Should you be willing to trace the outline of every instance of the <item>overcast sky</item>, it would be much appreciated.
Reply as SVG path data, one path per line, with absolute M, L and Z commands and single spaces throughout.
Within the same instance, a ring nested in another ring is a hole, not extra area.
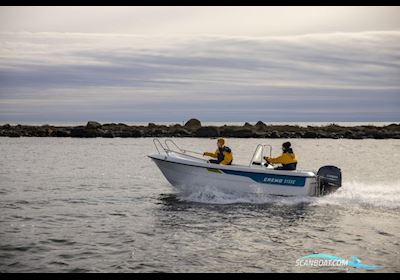
M 205 121 L 378 121 L 400 121 L 400 7 L 0 7 L 0 122 L 47 122 L 85 122 L 90 119 L 105 122 L 164 121 L 181 122 L 192 117 Z

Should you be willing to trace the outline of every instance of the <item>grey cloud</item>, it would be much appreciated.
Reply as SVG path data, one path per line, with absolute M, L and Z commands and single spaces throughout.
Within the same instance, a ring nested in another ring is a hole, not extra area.
M 275 120 L 295 120 L 299 118 L 314 120 L 330 118 L 369 119 L 368 112 L 374 112 L 378 120 L 399 119 L 400 81 L 400 58 L 398 54 L 400 43 L 400 32 L 368 32 L 349 34 L 331 34 L 308 36 L 251 38 L 235 37 L 152 38 L 129 36 L 95 36 L 79 34 L 11 34 L 0 34 L 5 43 L 0 46 L 0 119 L 25 118 L 32 112 L 31 117 L 38 119 L 55 117 L 55 111 L 61 112 L 61 116 L 68 118 L 68 110 L 71 118 L 89 111 L 98 116 L 113 118 L 129 118 L 141 120 L 145 117 L 164 118 L 181 118 L 195 111 L 209 120 L 237 118 L 237 112 L 250 118 L 259 119 L 266 114 Z M 163 108 L 155 112 L 154 107 Z

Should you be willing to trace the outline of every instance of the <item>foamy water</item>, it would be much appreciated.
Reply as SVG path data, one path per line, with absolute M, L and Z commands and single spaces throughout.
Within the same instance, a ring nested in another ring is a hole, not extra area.
M 286 197 L 255 194 L 230 194 L 224 193 L 211 186 L 206 186 L 200 190 L 194 191 L 188 194 L 178 194 L 177 198 L 182 201 L 189 201 L 201 203 L 222 204 L 245 203 L 250 203 L 259 204 L 270 203 L 286 205 L 294 205 L 300 203 L 309 203 L 312 205 L 336 205 L 340 206 L 374 208 L 400 210 L 400 196 L 398 195 L 400 183 L 386 184 L 375 184 L 369 185 L 364 183 L 352 182 L 344 182 L 343 187 L 336 192 L 323 197 Z
M 351 268 L 330 268 L 296 267 L 295 260 L 310 253 L 322 253 L 340 256 L 347 259 L 356 255 L 364 264 L 385 266 L 382 272 L 400 272 L 400 181 L 398 169 L 400 162 L 400 140 L 290 139 L 299 159 L 299 169 L 316 170 L 322 165 L 332 164 L 341 168 L 343 173 L 343 188 L 327 197 L 277 197 L 253 195 L 235 195 L 222 193 L 208 186 L 183 194 L 175 193 L 156 166 L 146 155 L 156 152 L 150 139 L 0 138 L 0 272 L 7 272 L 187 272 L 211 271 L 216 272 L 305 272 L 331 271 L 364 272 L 366 270 Z M 235 163 L 248 164 L 258 142 L 271 144 L 274 148 L 273 155 L 278 155 L 283 139 L 227 139 L 227 144 L 233 149 Z M 174 141 L 189 150 L 210 151 L 215 150 L 215 139 L 179 138 Z

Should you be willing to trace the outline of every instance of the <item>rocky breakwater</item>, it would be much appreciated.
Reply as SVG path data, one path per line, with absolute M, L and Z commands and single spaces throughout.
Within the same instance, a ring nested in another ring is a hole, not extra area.
M 233 126 L 229 125 L 217 126 L 203 126 L 199 120 L 195 119 L 191 119 L 184 124 L 158 125 L 154 123 L 150 123 L 146 126 L 128 125 L 121 123 L 111 123 L 101 124 L 94 121 L 90 121 L 84 126 L 60 126 L 44 125 L 40 126 L 18 125 L 13 126 L 8 124 L 0 126 L 0 136 L 7 137 L 66 137 L 89 138 L 102 137 L 106 138 L 123 137 L 204 137 L 210 138 L 221 137 L 252 138 L 324 138 L 339 139 L 343 138 L 350 139 L 400 139 L 400 123 L 395 123 L 384 126 L 363 125 L 359 126 L 340 126 L 336 124 L 332 124 L 324 126 L 308 126 L 304 127 L 296 125 L 268 125 L 260 121 L 255 124 L 246 123 L 242 126 Z

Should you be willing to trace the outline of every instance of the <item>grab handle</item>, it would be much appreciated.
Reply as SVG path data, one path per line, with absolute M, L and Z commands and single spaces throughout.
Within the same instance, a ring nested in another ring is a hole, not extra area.
M 200 155 L 204 156 L 203 155 L 203 153 L 201 153 L 193 151 L 182 149 L 172 140 L 170 139 L 166 139 L 164 142 L 167 148 L 172 151 L 172 149 L 168 146 L 168 142 L 172 143 L 181 153 L 192 153 Z
M 157 142 L 158 144 L 164 151 L 165 152 L 167 153 L 167 151 L 158 138 L 153 138 L 153 142 L 156 149 L 159 155 L 160 153 L 161 155 L 159 148 L 158 150 Z

